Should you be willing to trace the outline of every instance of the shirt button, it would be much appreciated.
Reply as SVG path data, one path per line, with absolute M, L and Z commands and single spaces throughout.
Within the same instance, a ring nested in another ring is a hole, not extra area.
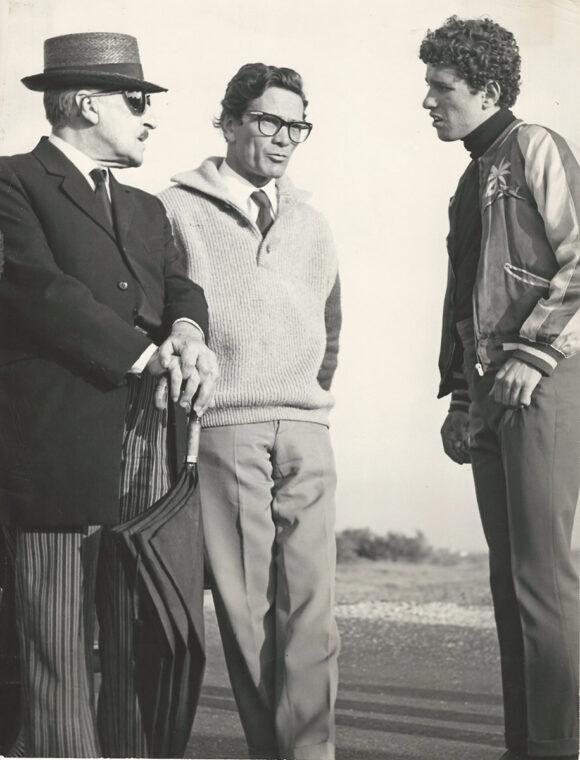
M 266 247 L 266 253 L 270 253 L 271 251 L 271 247 L 272 246 L 268 245 Z
M 126 291 L 128 288 L 129 287 L 128 282 L 124 281 L 119 281 L 117 284 L 118 288 L 123 291 Z

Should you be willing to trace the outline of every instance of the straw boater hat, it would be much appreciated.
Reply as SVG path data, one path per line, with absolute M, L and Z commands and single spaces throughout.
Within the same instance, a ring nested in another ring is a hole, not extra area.
M 34 91 L 40 91 L 80 86 L 95 86 L 113 90 L 118 89 L 126 90 L 139 89 L 150 93 L 166 91 L 166 88 L 144 81 L 137 41 L 133 36 L 118 33 L 91 32 L 64 35 L 47 39 L 44 44 L 44 73 L 26 77 L 21 80 L 25 86 Z

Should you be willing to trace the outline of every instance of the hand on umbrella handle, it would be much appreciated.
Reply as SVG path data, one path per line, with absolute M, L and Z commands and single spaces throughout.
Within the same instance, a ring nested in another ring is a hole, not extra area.
M 201 420 L 194 411 L 192 411 L 189 420 L 186 459 L 186 464 L 196 464 L 198 460 L 201 426 Z

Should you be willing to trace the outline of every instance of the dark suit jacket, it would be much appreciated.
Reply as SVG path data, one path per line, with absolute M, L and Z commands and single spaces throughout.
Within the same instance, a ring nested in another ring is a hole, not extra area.
M 175 319 L 185 316 L 197 322 L 207 334 L 207 307 L 202 289 L 188 279 L 161 203 L 155 197 L 112 180 L 110 189 L 115 216 L 116 235 L 85 178 L 58 149 L 43 138 L 31 154 L 0 158 L 0 229 L 4 237 L 4 270 L 0 283 L 0 524 L 41 527 L 118 523 L 118 495 L 128 370 L 152 340 L 158 343 L 167 335 Z

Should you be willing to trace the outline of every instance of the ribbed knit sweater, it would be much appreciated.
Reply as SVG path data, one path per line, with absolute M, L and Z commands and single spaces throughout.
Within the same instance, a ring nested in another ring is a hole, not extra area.
M 304 201 L 305 194 L 296 190 L 287 177 L 277 180 L 279 206 L 275 221 L 264 238 L 252 220 L 229 197 L 218 171 L 222 158 L 209 158 L 197 169 L 172 177 L 175 184 L 160 194 L 172 224 L 176 243 L 187 255 L 189 276 L 204 288 L 210 311 L 210 346 L 216 352 L 221 374 L 216 391 L 216 406 L 204 414 L 203 423 L 206 427 L 260 422 L 281 419 L 301 420 L 325 424 L 334 401 L 329 389 L 336 365 L 341 317 L 336 254 L 328 226 L 322 215 Z

